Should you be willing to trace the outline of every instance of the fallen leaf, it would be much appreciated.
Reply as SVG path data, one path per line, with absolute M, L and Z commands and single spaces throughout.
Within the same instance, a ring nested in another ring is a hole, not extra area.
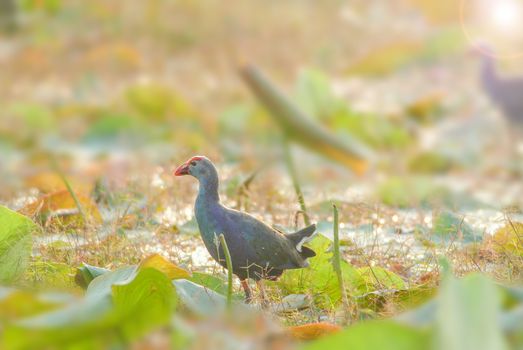
M 332 324 L 320 322 L 321 323 L 312 323 L 298 326 L 294 326 L 287 329 L 289 333 L 293 338 L 300 340 L 314 340 L 319 338 L 323 336 L 339 332 L 342 328 L 339 326 Z
M 25 181 L 26 186 L 30 188 L 36 188 L 43 193 L 47 194 L 59 191 L 68 190 L 62 179 L 58 174 L 50 172 L 43 172 L 26 178 Z M 91 193 L 94 188 L 94 184 L 85 182 L 80 179 L 75 177 L 67 176 L 67 179 L 74 191 L 81 193 Z
M 84 227 L 86 224 L 79 212 L 74 199 L 67 190 L 62 190 L 42 196 L 34 202 L 21 209 L 20 213 L 33 218 L 42 225 L 47 225 L 63 227 Z M 103 221 L 96 204 L 87 196 L 80 193 L 75 193 L 81 206 L 88 223 L 99 224 Z

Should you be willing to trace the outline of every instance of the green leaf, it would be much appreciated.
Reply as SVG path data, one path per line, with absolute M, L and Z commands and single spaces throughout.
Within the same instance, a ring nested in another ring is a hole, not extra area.
M 61 301 L 59 301 L 45 297 L 45 295 L 41 295 L 27 291 L 14 289 L 0 288 L 0 324 L 19 318 L 30 316 L 55 309 L 64 303 L 62 295 Z
M 0 205 L 0 283 L 8 283 L 19 277 L 23 273 L 27 267 L 32 247 L 32 233 L 38 230 L 38 226 L 28 218 Z
M 342 349 L 359 350 L 420 350 L 427 349 L 430 343 L 430 334 L 408 326 L 398 324 L 391 321 L 372 321 L 358 324 L 332 336 L 325 337 L 301 347 L 305 350 Z
M 223 312 L 226 308 L 226 298 L 222 295 L 210 289 L 203 287 L 188 280 L 182 279 L 174 280 L 171 282 L 176 288 L 177 294 L 181 303 L 192 312 L 199 315 L 208 315 Z
M 501 295 L 495 284 L 486 277 L 478 274 L 472 274 L 459 281 L 448 272 L 443 280 L 441 290 L 438 299 L 439 307 L 437 311 L 436 324 L 437 345 L 439 349 L 454 350 L 475 350 L 508 349 L 506 341 L 499 326 L 499 322 L 501 314 Z
M 93 281 L 91 291 L 84 299 L 70 304 L 60 309 L 21 320 L 6 327 L 5 335 L 2 345 L 9 349 L 56 348 L 106 348 L 110 345 L 129 341 L 136 339 L 157 326 L 168 323 L 177 300 L 170 280 L 160 271 L 150 268 L 138 270 L 122 269 L 100 276 Z M 111 278 L 103 278 L 111 274 Z M 95 284 L 96 279 L 101 281 Z
M 402 278 L 393 272 L 381 267 L 376 266 L 372 267 L 364 267 L 356 269 L 362 278 L 362 284 L 358 286 L 358 290 L 366 293 L 371 292 L 377 290 L 401 290 L 406 288 L 405 283 Z
M 87 288 L 90 283 L 97 277 L 109 272 L 111 270 L 90 265 L 83 263 L 82 266 L 77 269 L 75 277 L 75 282 L 83 288 Z
M 112 289 L 115 317 L 120 323 L 121 333 L 128 339 L 135 339 L 156 326 L 169 323 L 172 311 L 176 308 L 177 298 L 170 281 L 166 275 L 159 271 L 153 268 L 140 269 L 140 270 L 134 279 L 128 283 L 120 284 L 113 284 Z
M 333 254 L 330 250 L 332 243 L 330 240 L 322 235 L 317 235 L 315 239 L 308 245 L 318 254 L 313 258 L 309 259 L 310 264 L 309 268 L 285 271 L 281 278 L 276 284 L 285 290 L 289 294 L 311 294 L 315 297 L 315 301 L 322 306 L 328 308 L 334 307 L 341 299 L 341 294 L 337 277 L 334 271 L 332 263 L 332 258 Z M 341 267 L 344 281 L 350 292 L 357 292 L 358 286 L 364 285 L 364 281 L 356 269 L 346 262 L 342 260 Z
M 110 294 L 112 286 L 115 284 L 121 284 L 126 283 L 132 280 L 136 276 L 138 272 L 138 268 L 135 266 L 126 266 L 110 272 L 103 274 L 96 278 L 90 283 L 86 292 L 86 298 L 93 298 Z
M 223 279 L 216 276 L 204 273 L 194 272 L 191 278 L 187 279 L 190 281 L 197 284 L 214 291 L 220 294 L 225 295 L 227 292 L 227 282 Z

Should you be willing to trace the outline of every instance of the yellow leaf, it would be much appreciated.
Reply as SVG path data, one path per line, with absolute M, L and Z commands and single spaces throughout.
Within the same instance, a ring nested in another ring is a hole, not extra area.
M 297 326 L 289 327 L 288 330 L 289 334 L 294 338 L 300 340 L 313 340 L 321 337 L 327 335 L 335 333 L 341 330 L 341 327 L 333 324 L 325 323 L 322 322 L 318 323 L 313 323 Z
M 518 255 L 523 255 L 523 223 L 517 222 L 512 222 L 501 228 L 495 233 L 493 237 L 494 247 L 495 250 L 501 253 L 506 253 L 506 252 Z
M 148 268 L 153 268 L 158 270 L 166 275 L 170 279 L 178 279 L 187 278 L 191 277 L 191 273 L 186 270 L 175 265 L 160 255 L 158 254 L 153 254 L 144 259 L 139 265 L 139 269 Z
M 71 195 L 67 190 L 61 190 L 43 196 L 20 210 L 20 213 L 36 219 L 40 224 L 63 227 L 84 227 L 86 224 L 76 205 L 75 201 Z M 92 224 L 101 224 L 102 218 L 96 205 L 91 198 L 80 193 L 75 193 L 84 214 L 88 222 Z

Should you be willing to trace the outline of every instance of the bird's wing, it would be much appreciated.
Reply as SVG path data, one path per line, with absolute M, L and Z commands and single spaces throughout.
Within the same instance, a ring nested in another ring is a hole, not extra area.
M 240 231 L 242 236 L 248 241 L 249 257 L 249 261 L 262 267 L 269 267 L 277 269 L 285 269 L 301 267 L 302 263 L 298 252 L 292 242 L 282 233 L 277 231 L 251 215 L 237 211 L 231 210 L 229 214 L 234 223 L 234 229 Z

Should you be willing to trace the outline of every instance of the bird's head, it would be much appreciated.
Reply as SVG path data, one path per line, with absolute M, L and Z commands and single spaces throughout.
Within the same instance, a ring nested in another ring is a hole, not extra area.
M 211 161 L 205 156 L 194 156 L 181 165 L 175 170 L 174 175 L 177 176 L 190 175 L 198 179 L 208 176 L 216 172 L 215 168 Z

